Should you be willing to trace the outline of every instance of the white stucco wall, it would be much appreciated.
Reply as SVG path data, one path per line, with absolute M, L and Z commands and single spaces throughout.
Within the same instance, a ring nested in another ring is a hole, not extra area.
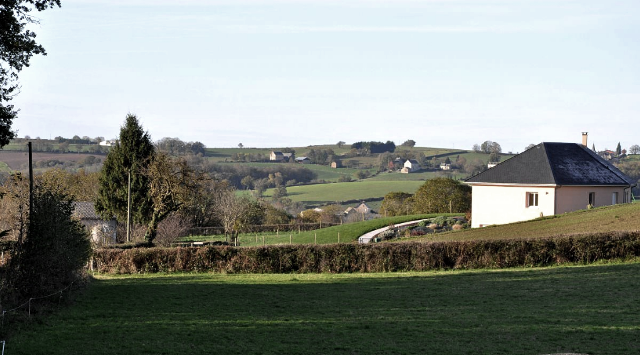
M 612 194 L 617 191 L 618 195 L 618 199 L 617 203 L 629 202 L 629 192 L 627 191 L 627 196 L 625 199 L 625 189 L 622 187 L 588 187 L 590 186 L 584 187 L 562 186 L 557 188 L 556 193 L 557 198 L 556 207 L 556 214 L 559 214 L 574 211 L 582 209 L 586 209 L 589 202 L 589 193 L 594 192 L 595 194 L 595 202 L 594 207 L 598 207 L 611 205 L 613 201 Z
M 618 203 L 630 202 L 630 192 L 628 188 L 625 192 L 624 187 L 608 187 L 594 186 L 590 187 L 556 186 L 531 186 L 527 187 L 519 186 L 491 185 L 472 185 L 472 228 L 496 224 L 503 224 L 534 219 L 538 217 L 564 213 L 578 210 L 586 209 L 589 202 L 589 193 L 595 192 L 595 207 L 611 205 L 613 201 L 612 194 L 618 192 Z M 538 206 L 527 207 L 527 193 L 538 192 Z
M 525 187 L 520 186 L 472 185 L 472 228 L 496 224 L 505 224 L 520 221 L 528 220 L 543 216 L 553 215 L 555 212 L 555 191 L 554 187 L 537 186 Z M 527 207 L 527 193 L 538 193 L 538 206 Z

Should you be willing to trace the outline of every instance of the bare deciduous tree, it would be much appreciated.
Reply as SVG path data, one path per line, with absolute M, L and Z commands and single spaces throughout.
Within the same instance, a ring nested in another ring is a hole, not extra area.
M 152 210 L 151 219 L 147 225 L 147 231 L 145 235 L 146 242 L 152 244 L 157 234 L 158 223 L 164 219 L 172 212 L 178 211 L 188 204 L 194 195 L 197 195 L 201 185 L 199 182 L 204 179 L 204 175 L 191 168 L 184 159 L 173 160 L 167 155 L 163 153 L 157 153 L 148 167 L 143 171 L 149 180 L 149 193 L 152 203 Z
M 222 224 L 225 232 L 225 238 L 233 243 L 237 240 L 237 235 L 241 226 L 241 218 L 245 210 L 246 200 L 243 198 L 237 197 L 233 188 L 230 187 L 225 189 L 220 189 L 216 191 L 215 200 L 217 204 L 214 210 L 215 214 Z

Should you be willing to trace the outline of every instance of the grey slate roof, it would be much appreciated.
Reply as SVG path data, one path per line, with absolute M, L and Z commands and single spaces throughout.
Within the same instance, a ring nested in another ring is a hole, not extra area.
M 581 144 L 569 143 L 557 143 L 543 142 L 485 171 L 466 180 L 467 183 L 530 184 L 589 186 L 630 186 L 636 184 L 633 180 L 624 174 L 614 166 Z

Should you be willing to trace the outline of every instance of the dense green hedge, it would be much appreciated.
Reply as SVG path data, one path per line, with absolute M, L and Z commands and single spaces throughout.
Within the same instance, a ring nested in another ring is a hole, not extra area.
M 569 236 L 541 239 L 520 239 L 489 241 L 409 243 L 302 245 L 233 248 L 229 246 L 192 248 L 141 248 L 125 250 L 111 249 L 101 249 L 94 252 L 93 259 L 94 270 L 103 273 L 189 272 L 248 273 L 320 273 L 416 271 L 447 269 L 499 268 L 522 266 L 545 266 L 566 263 L 589 263 L 600 260 L 627 259 L 640 256 L 640 232 L 614 232 L 588 235 Z

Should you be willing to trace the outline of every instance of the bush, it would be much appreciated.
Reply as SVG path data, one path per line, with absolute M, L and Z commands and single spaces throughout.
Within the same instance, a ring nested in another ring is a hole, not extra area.
M 248 248 L 220 247 L 186 248 L 156 248 L 123 250 L 103 249 L 96 251 L 94 257 L 95 267 L 99 272 L 118 273 L 163 272 L 192 272 L 249 273 L 366 272 L 419 271 L 445 269 L 461 269 L 545 266 L 566 263 L 589 263 L 601 260 L 628 259 L 640 256 L 640 232 L 616 232 L 577 236 L 565 236 L 543 239 L 448 242 L 414 243 L 352 244 L 274 246 Z
M 19 298 L 37 297 L 59 291 L 82 277 L 82 271 L 91 254 L 91 244 L 88 233 L 80 222 L 72 217 L 73 209 L 73 200 L 65 194 L 50 191 L 38 186 L 34 192 L 33 207 L 26 239 L 15 247 L 8 267 L 9 283 L 10 290 Z

